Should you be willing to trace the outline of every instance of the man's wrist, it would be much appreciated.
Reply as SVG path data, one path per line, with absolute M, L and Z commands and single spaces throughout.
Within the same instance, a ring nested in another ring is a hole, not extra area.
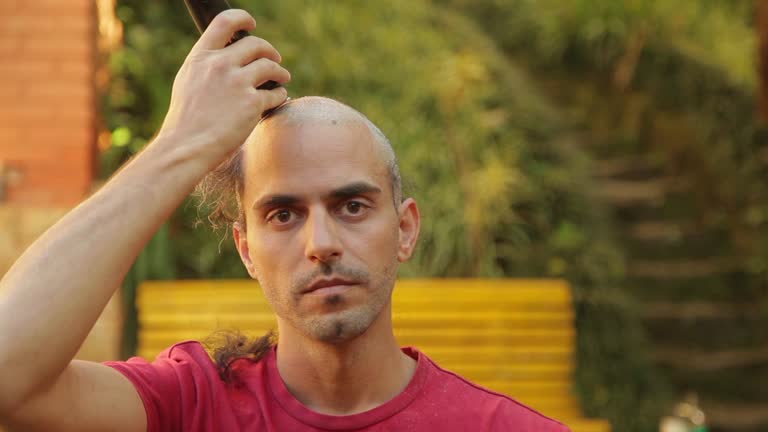
M 205 148 L 211 137 L 201 135 L 195 136 L 183 135 L 166 132 L 161 132 L 156 137 L 146 148 L 141 157 L 154 160 L 162 170 L 171 170 L 179 174 L 196 178 L 195 184 L 210 171 L 211 162 L 207 160 L 201 149 Z
M 209 169 L 204 160 L 193 151 L 197 146 L 187 141 L 182 143 L 173 135 L 160 134 L 151 142 L 110 181 L 106 188 L 114 187 L 121 188 L 127 186 L 131 189 L 141 189 L 145 195 L 145 199 L 157 199 L 177 206 L 194 188 L 197 183 L 208 173 Z

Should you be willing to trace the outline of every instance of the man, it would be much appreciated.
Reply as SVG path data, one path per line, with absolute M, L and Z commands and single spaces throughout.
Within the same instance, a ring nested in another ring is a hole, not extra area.
M 329 99 L 308 98 L 286 103 L 286 89 L 256 90 L 263 81 L 289 82 L 290 74 L 279 65 L 280 55 L 269 43 L 252 36 L 226 47 L 233 32 L 253 29 L 254 21 L 245 11 L 231 10 L 218 16 L 190 53 L 175 81 L 169 112 L 155 140 L 96 193 L 43 235 L 18 261 L 1 282 L 5 294 L 0 305 L 0 419 L 13 429 L 28 431 L 127 431 L 396 430 L 507 430 L 533 432 L 566 431 L 566 427 L 504 396 L 488 391 L 442 369 L 414 349 L 400 350 L 392 333 L 390 300 L 399 262 L 409 260 L 418 237 L 420 218 L 414 199 L 402 199 L 394 153 L 382 133 L 357 111 Z M 278 319 L 279 337 L 276 347 L 269 347 L 260 359 L 248 357 L 224 364 L 233 374 L 226 379 L 197 342 L 185 342 L 173 346 L 151 363 L 140 359 L 99 364 L 71 360 L 143 245 L 186 195 L 224 160 L 240 205 L 233 222 L 234 241 L 250 275 L 258 280 Z M 278 107 L 260 123 L 262 112 Z

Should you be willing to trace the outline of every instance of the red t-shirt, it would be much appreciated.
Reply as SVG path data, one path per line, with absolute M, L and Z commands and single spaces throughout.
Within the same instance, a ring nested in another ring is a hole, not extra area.
M 106 362 L 133 382 L 143 402 L 147 414 L 148 432 L 185 431 L 249 432 L 264 431 L 495 431 L 534 432 L 567 432 L 568 428 L 508 397 L 483 388 L 439 367 L 425 355 L 412 348 L 404 348 L 404 352 L 417 361 L 416 372 L 403 392 L 383 405 L 362 413 L 346 416 L 334 416 L 317 413 L 304 406 L 288 391 L 276 368 L 276 353 L 273 348 L 259 363 L 240 362 L 238 370 L 239 385 L 228 385 L 220 379 L 215 365 L 199 342 L 182 342 L 162 352 L 152 363 L 140 358 L 133 358 L 125 362 Z

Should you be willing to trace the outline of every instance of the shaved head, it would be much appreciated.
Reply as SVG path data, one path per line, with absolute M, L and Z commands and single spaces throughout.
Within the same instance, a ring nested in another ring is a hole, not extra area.
M 394 150 L 390 142 L 384 134 L 373 122 L 360 112 L 349 106 L 333 99 L 317 96 L 309 96 L 290 100 L 268 113 L 257 125 L 256 130 L 263 127 L 297 126 L 311 122 L 332 125 L 338 125 L 361 124 L 367 127 L 377 145 L 379 156 L 388 168 L 392 187 L 392 194 L 396 205 L 402 201 L 402 182 L 396 157 Z

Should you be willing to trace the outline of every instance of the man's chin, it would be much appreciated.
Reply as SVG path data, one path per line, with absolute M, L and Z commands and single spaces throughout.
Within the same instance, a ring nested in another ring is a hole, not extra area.
M 369 316 L 361 311 L 347 310 L 343 311 L 328 313 L 314 319 L 307 323 L 306 332 L 312 338 L 319 341 L 327 343 L 338 344 L 351 341 L 365 333 L 373 321 Z

